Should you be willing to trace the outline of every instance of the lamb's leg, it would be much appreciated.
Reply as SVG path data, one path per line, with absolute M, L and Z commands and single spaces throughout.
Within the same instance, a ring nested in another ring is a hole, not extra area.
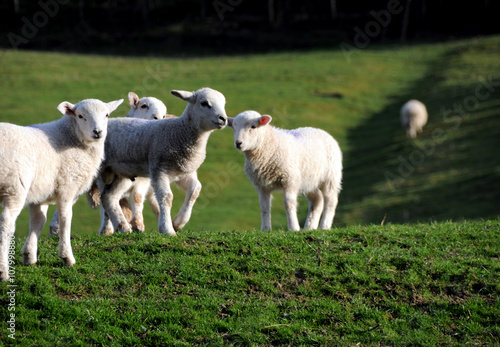
M 101 226 L 98 234 L 103 236 L 108 235 L 112 235 L 114 232 L 113 226 L 109 218 L 109 216 L 104 208 L 101 203 L 100 210 L 101 222 Z
M 159 172 L 152 176 L 152 185 L 159 204 L 160 210 L 158 221 L 158 228 L 160 233 L 172 236 L 176 236 L 175 230 L 172 224 L 171 214 L 171 210 L 173 201 L 173 194 L 170 187 L 170 180 L 167 174 Z
M 29 205 L 30 219 L 29 234 L 24 245 L 22 249 L 23 259 L 23 265 L 34 265 L 37 261 L 37 245 L 40 234 L 47 220 L 47 215 L 48 205 Z
M 331 228 L 335 214 L 336 209 L 338 202 L 338 192 L 334 189 L 332 184 L 331 188 L 323 191 L 324 199 L 324 208 L 323 215 L 320 222 L 319 228 L 326 230 L 332 229 Z
M 59 222 L 59 213 L 57 209 L 55 211 L 52 219 L 50 224 L 49 235 L 50 236 L 58 236 L 59 234 L 59 227 L 60 229 Z M 77 197 L 73 203 L 73 204 L 77 202 L 78 198 Z M 94 208 L 92 205 L 91 208 Z
M 309 202 L 309 209 L 306 221 L 303 229 L 309 230 L 313 230 L 318 229 L 318 227 L 322 211 L 323 211 L 324 203 L 323 195 L 320 189 L 318 189 L 310 193 L 306 194 L 306 196 Z
M 13 242 L 11 245 L 15 231 L 15 226 L 16 220 L 20 213 L 24 205 L 24 199 L 19 199 L 15 195 L 11 198 L 5 198 L 3 211 L 0 215 L 0 281 L 7 281 L 9 278 L 9 253 L 14 255 Z
M 259 202 L 261 215 L 261 230 L 264 231 L 270 230 L 272 229 L 271 220 L 271 203 L 272 197 L 271 192 L 264 190 L 258 189 L 259 198 Z
M 155 215 L 158 220 L 159 214 L 159 205 L 156 196 L 153 191 L 152 187 L 150 187 L 147 193 L 147 194 L 146 198 L 149 204 L 151 209 Z
M 133 215 L 133 210 L 129 202 L 127 197 L 123 197 L 119 200 L 119 204 L 121 208 L 122 212 L 124 216 L 127 221 L 132 221 Z
M 186 193 L 185 200 L 179 212 L 175 218 L 174 217 L 173 226 L 176 231 L 179 230 L 185 226 L 189 220 L 191 215 L 193 206 L 194 206 L 195 202 L 199 196 L 201 189 L 201 184 L 198 179 L 196 172 L 195 172 L 188 177 L 184 179 L 179 181 L 179 185 Z
M 124 215 L 120 206 L 119 201 L 122 197 L 130 188 L 132 181 L 126 178 L 116 176 L 112 182 L 108 185 L 106 185 L 101 193 L 101 204 L 112 222 L 114 230 L 121 232 L 131 232 L 131 227 Z
M 286 212 L 287 216 L 287 220 L 288 230 L 292 230 L 296 231 L 300 230 L 300 226 L 298 221 L 297 212 L 297 195 L 298 195 L 297 191 L 289 189 L 284 189 L 284 205 Z
M 75 265 L 76 261 L 73 255 L 71 244 L 71 231 L 72 209 L 73 200 L 65 200 L 58 202 L 57 207 L 59 211 L 59 222 L 60 226 L 59 237 L 59 256 L 65 266 L 70 266 Z
M 130 195 L 131 199 L 132 215 L 131 221 L 132 229 L 137 232 L 144 232 L 145 228 L 143 214 L 143 210 L 145 197 L 149 189 L 150 185 L 150 180 L 146 179 L 138 178 L 135 182 L 132 191 Z
M 59 233 L 59 214 L 57 208 L 50 223 L 49 236 L 57 236 Z

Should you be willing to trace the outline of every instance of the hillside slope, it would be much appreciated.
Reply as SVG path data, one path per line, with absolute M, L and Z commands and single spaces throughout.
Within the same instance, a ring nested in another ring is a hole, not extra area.
M 359 126 L 349 131 L 348 139 L 351 147 L 345 162 L 345 189 L 339 213 L 341 219 L 345 224 L 382 221 L 384 217 L 389 221 L 398 222 L 471 218 L 491 218 L 500 214 L 500 156 L 497 152 L 500 147 L 500 74 L 498 70 L 498 60 L 500 56 L 500 43 L 497 38 L 445 45 L 439 56 L 429 61 L 425 73 L 418 79 L 395 95 L 387 95 L 394 100 L 371 115 Z M 428 106 L 429 121 L 422 134 L 415 142 L 406 138 L 400 128 L 397 116 L 402 103 L 411 98 L 418 98 Z

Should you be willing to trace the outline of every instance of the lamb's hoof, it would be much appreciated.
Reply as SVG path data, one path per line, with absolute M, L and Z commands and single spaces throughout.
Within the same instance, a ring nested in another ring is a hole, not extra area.
M 53 237 L 54 236 L 59 236 L 59 229 L 60 228 L 56 227 L 51 226 L 49 230 L 49 236 Z
M 76 262 L 75 258 L 72 256 L 68 257 L 64 257 L 66 258 L 61 257 L 61 259 L 63 263 L 63 265 L 69 267 L 73 266 Z
M 124 233 L 131 233 L 132 231 L 132 230 L 129 224 L 125 222 L 121 222 L 116 229 L 117 232 Z
M 115 231 L 111 228 L 107 228 L 99 230 L 99 235 L 102 236 L 108 236 L 113 234 L 114 232 Z
M 176 230 L 167 230 L 166 228 L 164 231 L 161 227 L 159 231 L 162 234 L 169 236 L 177 236 L 176 232 L 174 231 Z
M 136 222 L 132 221 L 132 231 L 137 232 L 135 233 L 140 233 L 142 234 L 146 228 L 143 222 Z
M 0 272 L 0 282 L 4 282 L 8 281 L 10 277 L 9 276 L 7 271 L 3 272 Z
M 173 221 L 173 227 L 175 231 L 181 230 L 187 223 L 187 220 L 186 222 L 182 221 L 179 220 L 181 219 L 176 217 Z
M 31 253 L 23 253 L 23 265 L 25 265 L 27 266 L 36 264 L 37 260 L 37 254 L 35 253 Z

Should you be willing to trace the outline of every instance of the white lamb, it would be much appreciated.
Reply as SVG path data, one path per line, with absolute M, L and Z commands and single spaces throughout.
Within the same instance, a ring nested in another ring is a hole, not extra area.
M 402 125 L 406 130 L 407 137 L 412 138 L 416 138 L 418 133 L 422 132 L 422 128 L 427 122 L 428 118 L 428 114 L 425 105 L 421 102 L 417 100 L 413 99 L 405 103 L 402 107 L 400 113 L 400 117 Z
M 128 97 L 129 103 L 131 107 L 129 112 L 126 117 L 138 118 L 152 120 L 156 120 L 173 117 L 167 114 L 167 109 L 164 103 L 160 100 L 154 97 L 147 97 L 139 98 L 137 94 L 133 92 L 129 92 Z
M 24 265 L 37 263 L 37 240 L 46 221 L 48 204 L 56 204 L 60 214 L 60 223 L 61 229 L 59 245 L 59 255 L 65 265 L 70 266 L 75 263 L 70 241 L 70 233 L 72 214 L 72 206 L 77 197 L 87 191 L 95 178 L 104 156 L 104 145 L 107 132 L 108 115 L 118 107 L 123 100 L 107 103 L 94 99 L 86 99 L 74 105 L 68 102 L 61 103 L 57 109 L 65 115 L 57 121 L 24 127 L 7 123 L 0 123 L 0 200 L 4 206 L 0 219 L 0 279 L 5 282 L 9 277 L 9 246 L 14 234 L 16 219 L 25 205 L 29 205 L 30 215 L 30 231 L 22 250 Z
M 157 217 L 159 213 L 159 207 L 150 184 L 149 178 L 137 178 L 131 185 L 125 196 L 119 201 L 124 214 L 131 223 L 134 230 L 143 232 L 145 228 L 143 214 L 144 199 L 147 197 L 149 204 Z M 128 97 L 130 109 L 126 117 L 154 120 L 169 118 L 175 116 L 167 114 L 167 109 L 164 103 L 160 100 L 154 97 L 146 97 L 140 98 L 135 92 L 129 92 Z M 112 234 L 114 231 L 108 216 L 101 207 L 101 223 L 100 234 Z M 94 208 L 98 206 L 100 202 L 99 192 L 97 186 L 93 185 L 92 189 L 89 193 L 89 204 Z M 50 235 L 57 235 L 59 231 L 58 213 L 56 211 L 50 224 Z M 130 197 L 131 204 L 130 205 L 126 196 Z
M 130 181 L 130 188 L 125 192 L 125 196 L 119 201 L 124 216 L 129 220 L 133 230 L 140 232 L 144 232 L 145 228 L 143 214 L 144 200 L 147 199 L 154 213 L 158 218 L 159 212 L 159 207 L 148 177 L 137 177 L 134 181 Z M 128 97 L 131 108 L 126 117 L 150 120 L 157 120 L 174 117 L 176 116 L 167 114 L 167 109 L 164 103 L 159 99 L 152 97 L 147 97 L 139 98 L 137 94 L 129 92 Z M 99 232 L 100 235 L 109 235 L 115 233 L 109 217 L 101 205 L 101 226 Z M 130 199 L 130 206 L 126 196 L 128 195 Z
M 309 210 L 305 224 L 303 229 L 330 229 L 332 225 L 338 200 L 338 196 L 341 189 L 342 169 L 342 154 L 337 142 L 329 134 L 322 130 L 309 127 L 290 130 L 279 129 L 269 125 L 272 118 L 268 115 L 261 115 L 255 111 L 246 111 L 239 114 L 234 119 L 228 118 L 228 125 L 234 129 L 235 147 L 245 154 L 245 172 L 254 185 L 259 195 L 259 199 L 261 215 L 261 230 L 271 230 L 271 206 L 272 192 L 276 190 L 282 190 L 284 194 L 284 204 L 287 216 L 288 230 L 300 230 L 299 222 L 297 216 L 297 194 L 304 194 L 309 201 Z
M 131 184 L 130 189 L 125 193 L 130 197 L 130 206 L 126 197 L 123 197 L 120 201 L 120 205 L 124 214 L 130 222 L 133 231 L 144 232 L 145 228 L 143 214 L 144 200 L 147 199 L 154 213 L 158 218 L 159 212 L 159 207 L 148 177 L 137 177 Z M 154 97 L 147 97 L 139 98 L 137 94 L 133 92 L 129 92 L 128 97 L 131 108 L 126 117 L 150 120 L 157 120 L 175 117 L 174 115 L 167 114 L 167 109 L 164 103 L 160 100 Z M 102 224 L 98 234 L 104 235 L 108 235 L 114 232 L 112 224 L 109 217 L 101 206 L 101 218 Z
M 131 232 L 131 226 L 124 216 L 118 202 L 124 191 L 128 189 L 131 180 L 137 177 L 149 177 L 160 208 L 158 220 L 160 232 L 173 236 L 189 221 L 193 206 L 200 193 L 201 187 L 196 171 L 206 158 L 206 145 L 210 135 L 214 130 L 224 128 L 227 121 L 224 96 L 219 92 L 209 88 L 204 88 L 194 92 L 172 90 L 173 95 L 189 103 L 181 116 L 152 122 L 136 119 L 125 118 L 109 119 L 109 135 L 106 141 L 106 158 L 101 171 L 99 187 L 101 191 L 102 204 L 112 222 L 114 229 L 121 232 Z M 169 185 L 174 181 L 186 191 L 186 198 L 177 216 L 172 221 L 170 213 L 173 199 L 173 195 Z

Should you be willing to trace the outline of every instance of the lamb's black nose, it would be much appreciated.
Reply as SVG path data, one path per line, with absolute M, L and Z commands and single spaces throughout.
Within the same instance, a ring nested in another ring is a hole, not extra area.
M 100 138 L 102 134 L 102 130 L 96 129 L 92 132 L 94 132 L 94 137 L 98 139 L 99 138 Z
M 237 141 L 236 143 L 235 141 L 235 144 L 238 150 L 239 148 L 240 150 L 242 143 L 241 141 Z

